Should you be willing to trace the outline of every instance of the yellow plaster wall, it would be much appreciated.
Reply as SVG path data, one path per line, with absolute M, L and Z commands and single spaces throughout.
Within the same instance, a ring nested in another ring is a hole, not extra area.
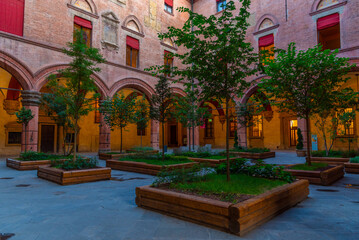
M 1 130 L 0 131 L 0 156 L 18 155 L 20 153 L 21 147 L 19 146 L 5 146 L 6 142 L 6 139 L 5 126 L 7 123 L 16 121 L 16 116 L 14 115 L 10 116 L 4 109 L 3 106 L 3 102 L 6 97 L 7 91 L 8 90 L 2 89 L 2 93 L 0 93 L 0 126 Z M 0 68 L 0 87 L 5 88 L 7 88 L 9 84 L 11 78 L 11 74 L 10 74 L 6 71 L 4 69 Z

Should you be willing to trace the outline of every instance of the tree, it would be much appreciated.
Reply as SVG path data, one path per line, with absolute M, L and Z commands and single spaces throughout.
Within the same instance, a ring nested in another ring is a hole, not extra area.
M 201 106 L 198 100 L 193 101 L 193 99 L 198 99 L 192 91 L 188 90 L 186 96 L 175 96 L 173 101 L 175 110 L 173 114 L 177 120 L 181 123 L 184 128 L 189 128 L 189 134 L 188 139 L 191 140 L 191 130 L 196 127 L 201 126 L 205 123 L 205 119 L 209 117 L 211 114 L 205 106 L 205 105 Z M 191 152 L 191 147 L 188 140 L 188 148 Z M 194 147 L 194 143 L 193 144 Z
M 111 99 L 107 99 L 104 101 L 100 110 L 104 115 L 104 118 L 106 122 L 111 128 L 113 131 L 116 127 L 120 129 L 120 138 L 121 142 L 120 149 L 120 153 L 122 153 L 123 139 L 123 131 L 129 124 L 134 122 L 134 118 L 136 102 L 136 97 L 130 97 L 126 98 L 123 93 L 117 94 Z
M 302 150 L 303 148 L 303 136 L 300 128 L 298 128 L 297 131 L 297 142 L 296 149 L 298 150 Z
M 27 129 L 29 122 L 34 118 L 34 114 L 33 116 L 31 109 L 27 109 L 24 107 L 22 107 L 19 111 L 15 112 L 17 118 L 17 122 L 24 125 L 25 131 L 25 154 L 27 151 Z
M 281 111 L 295 112 L 298 117 L 305 119 L 307 127 L 307 131 L 306 135 L 307 141 L 307 164 L 311 166 L 310 149 L 311 140 L 310 133 L 310 117 L 323 111 L 324 106 L 328 105 L 331 109 L 331 101 L 336 102 L 336 93 L 340 93 L 339 88 L 349 79 L 344 77 L 353 66 L 349 65 L 347 58 L 340 58 L 336 56 L 338 51 L 322 50 L 321 46 L 298 51 L 294 43 L 290 43 L 287 50 L 276 50 L 277 54 L 275 60 L 269 58 L 265 62 L 266 66 L 264 71 L 270 77 L 263 80 L 260 85 L 273 101 L 274 105 L 278 106 Z
M 145 96 L 143 96 L 140 100 L 136 102 L 136 110 L 134 114 L 134 121 L 137 125 L 137 129 L 141 132 L 140 133 L 141 138 L 140 145 L 142 149 L 142 138 L 143 134 L 147 127 L 149 122 L 149 105 L 147 101 Z
M 68 140 L 67 137 L 68 130 L 73 128 L 71 121 L 70 116 L 67 110 L 67 106 L 63 96 L 58 92 L 56 87 L 49 86 L 50 93 L 44 93 L 41 100 L 42 106 L 41 106 L 49 117 L 56 122 L 57 125 L 62 127 L 63 137 L 63 154 L 66 156 L 70 155 L 73 151 L 74 147 L 71 143 L 73 139 Z M 71 138 L 73 137 L 71 133 Z
M 254 74 L 257 71 L 254 65 L 258 63 L 258 57 L 253 51 L 251 44 L 246 41 L 246 35 L 249 24 L 248 23 L 250 0 L 239 0 L 241 7 L 238 14 L 233 14 L 236 9 L 233 1 L 228 2 L 223 12 L 219 15 L 212 15 L 208 17 L 193 12 L 187 8 L 177 8 L 180 13 L 188 13 L 189 17 L 182 28 L 169 27 L 167 33 L 159 34 L 160 39 L 164 39 L 168 38 L 173 39 L 177 46 L 182 47 L 187 51 L 184 53 L 177 53 L 173 55 L 186 67 L 172 69 L 172 74 L 178 77 L 178 81 L 184 84 L 187 88 L 193 88 L 200 101 L 205 101 L 211 99 L 223 100 L 223 102 L 226 106 L 226 144 L 227 166 L 227 180 L 230 180 L 229 163 L 229 111 L 228 107 L 230 100 L 233 96 L 241 97 L 245 91 L 252 83 L 248 81 L 247 77 Z M 153 70 L 162 71 L 167 70 L 163 66 L 152 67 Z
M 155 92 L 152 96 L 151 101 L 152 105 L 150 107 L 150 117 L 151 119 L 159 121 L 161 123 L 162 141 L 162 159 L 164 162 L 164 148 L 165 144 L 164 137 L 164 125 L 168 120 L 172 118 L 171 110 L 173 101 L 172 89 L 171 91 L 170 85 L 166 76 L 162 75 L 161 75 L 158 82 L 155 86 Z
M 57 75 L 51 75 L 49 78 L 49 86 L 57 89 L 56 93 L 56 97 L 62 98 L 61 101 L 63 101 L 66 106 L 70 121 L 74 131 L 74 140 L 75 144 L 73 157 L 75 162 L 77 153 L 77 149 L 76 145 L 79 128 L 78 123 L 81 117 L 88 115 L 89 112 L 93 110 L 93 104 L 99 96 L 96 92 L 97 89 L 91 76 L 95 73 L 100 72 L 100 68 L 96 67 L 97 64 L 105 62 L 98 49 L 89 47 L 86 44 L 83 38 L 83 31 L 75 31 L 75 39 L 73 43 L 68 43 L 68 49 L 64 49 L 63 52 L 68 56 L 72 58 L 68 68 L 59 71 L 59 75 L 64 79 L 64 84 L 60 83 Z

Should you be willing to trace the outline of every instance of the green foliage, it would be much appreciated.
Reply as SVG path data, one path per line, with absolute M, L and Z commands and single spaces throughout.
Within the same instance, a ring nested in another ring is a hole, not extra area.
M 272 179 L 277 179 L 285 181 L 289 183 L 294 182 L 294 177 L 288 172 L 284 171 L 284 167 L 274 165 L 270 164 L 264 164 L 263 160 L 258 160 L 255 165 L 248 165 L 246 159 L 235 159 L 237 160 L 232 160 L 231 164 L 230 169 L 231 174 L 246 174 L 250 176 L 257 177 Z M 216 168 L 217 174 L 223 174 L 226 169 L 226 163 L 222 163 Z
M 82 30 L 74 32 L 76 41 L 68 43 L 68 49 L 64 49 L 63 52 L 73 60 L 69 63 L 69 67 L 59 71 L 57 75 L 53 74 L 49 78 L 50 81 L 48 85 L 51 88 L 57 90 L 52 94 L 55 94 L 56 98 L 60 102 L 66 106 L 66 111 L 74 131 L 75 143 L 76 143 L 77 136 L 79 129 L 78 122 L 82 116 L 86 116 L 89 112 L 93 110 L 93 104 L 99 96 L 96 92 L 97 88 L 92 77 L 93 74 L 101 71 L 101 69 L 95 66 L 106 61 L 99 52 L 99 49 L 93 48 L 89 48 L 85 43 Z M 58 80 L 58 74 L 64 79 L 64 84 L 60 83 Z M 77 150 L 75 146 L 74 151 L 74 159 L 76 159 L 76 154 Z M 94 93 L 91 97 L 87 94 Z
M 300 164 L 292 166 L 291 169 L 298 170 L 313 171 L 320 170 L 320 169 L 328 167 L 328 164 L 326 163 L 312 163 L 309 167 L 308 164 Z
M 124 94 L 118 92 L 112 99 L 108 98 L 102 104 L 100 110 L 104 115 L 105 122 L 111 127 L 111 131 L 118 127 L 120 130 L 120 136 L 121 140 L 120 149 L 120 153 L 122 153 L 122 147 L 123 143 L 122 139 L 123 135 L 123 129 L 127 127 L 131 123 L 135 123 L 136 97 L 130 98 L 126 98 Z
M 303 148 L 303 136 L 300 128 L 298 128 L 297 131 L 297 142 L 296 149 L 298 150 L 302 150 Z
M 164 160 L 162 159 L 162 155 L 160 154 L 153 154 L 139 153 L 139 154 L 127 156 L 119 159 L 117 160 L 121 161 L 125 161 L 144 162 L 149 164 L 160 165 L 169 165 L 185 163 L 192 162 L 187 157 L 181 156 L 177 156 L 166 154 Z
M 357 156 L 355 157 L 350 159 L 350 163 L 359 163 L 359 156 Z
M 324 50 L 319 45 L 305 50 L 297 50 L 295 43 L 290 43 L 287 50 L 276 50 L 277 54 L 275 59 L 266 58 L 265 74 L 269 77 L 264 79 L 259 85 L 268 95 L 269 99 L 273 99 L 273 104 L 283 111 L 296 113 L 298 117 L 305 119 L 309 127 L 309 118 L 315 114 L 319 114 L 334 107 L 343 100 L 347 101 L 349 96 L 356 96 L 352 89 L 340 87 L 348 80 L 345 76 L 353 66 L 348 63 L 348 58 L 343 58 L 337 57 L 338 51 Z M 310 134 L 308 130 L 307 135 L 308 140 L 307 143 L 307 159 L 309 165 L 310 163 Z
M 145 96 L 143 96 L 143 98 L 136 102 L 136 110 L 134 114 L 134 123 L 136 123 L 137 127 L 141 132 L 141 148 L 142 146 L 142 134 L 146 129 L 148 125 L 149 121 L 149 105 L 147 101 Z
M 349 158 L 359 156 L 359 151 L 353 151 L 355 150 L 348 151 L 332 150 L 328 152 L 328 154 L 327 155 L 326 151 L 313 151 L 312 154 L 313 157 L 330 157 L 345 158 Z
M 63 156 L 50 154 L 38 152 L 30 151 L 26 152 L 24 152 L 20 154 L 20 160 L 23 161 L 28 161 L 45 160 L 62 159 L 63 159 Z
M 270 149 L 268 148 L 248 148 L 242 147 L 238 146 L 240 147 L 230 150 L 233 151 L 242 152 L 257 153 L 261 153 L 270 152 Z
M 62 161 L 55 161 L 57 160 L 52 161 L 51 166 L 57 168 L 67 170 L 77 170 L 86 169 L 97 168 L 97 160 L 94 158 L 88 159 L 90 158 L 85 158 L 78 156 L 75 161 L 72 159 L 61 162 Z
M 239 133 L 235 132 L 234 143 L 234 148 L 238 148 L 239 146 L 238 138 L 238 134 Z
M 152 151 L 155 150 L 151 147 L 145 147 L 137 146 L 132 148 L 128 151 L 144 152 L 148 151 Z
M 33 116 L 31 109 L 28 109 L 24 107 L 22 107 L 19 111 L 15 112 L 17 118 L 17 122 L 26 126 L 27 126 L 30 121 L 34 118 L 34 114 Z

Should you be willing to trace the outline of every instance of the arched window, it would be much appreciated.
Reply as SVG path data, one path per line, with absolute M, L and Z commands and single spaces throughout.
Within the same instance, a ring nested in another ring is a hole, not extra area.
M 320 10 L 333 5 L 337 4 L 340 1 L 336 0 L 322 0 L 319 4 L 318 3 L 317 10 Z
M 75 6 L 81 9 L 91 13 L 93 12 L 91 7 L 89 3 L 85 0 L 75 0 L 73 4 Z

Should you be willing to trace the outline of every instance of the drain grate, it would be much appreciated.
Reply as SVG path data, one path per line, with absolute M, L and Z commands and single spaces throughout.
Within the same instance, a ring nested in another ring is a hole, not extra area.
M 0 179 L 6 180 L 11 179 L 15 179 L 12 177 L 1 177 Z
M 66 193 L 66 192 L 61 191 L 58 191 L 53 193 L 55 195 L 62 195 Z
M 16 185 L 16 187 L 28 187 L 32 185 L 29 184 L 20 184 Z
M 317 191 L 326 192 L 340 192 L 338 190 L 330 189 L 317 189 Z
M 16 235 L 13 233 L 0 233 L 0 240 L 6 240 Z
M 120 182 L 132 180 L 143 180 L 148 178 L 136 177 L 126 179 L 122 178 L 112 177 L 111 180 L 116 181 L 120 181 Z

